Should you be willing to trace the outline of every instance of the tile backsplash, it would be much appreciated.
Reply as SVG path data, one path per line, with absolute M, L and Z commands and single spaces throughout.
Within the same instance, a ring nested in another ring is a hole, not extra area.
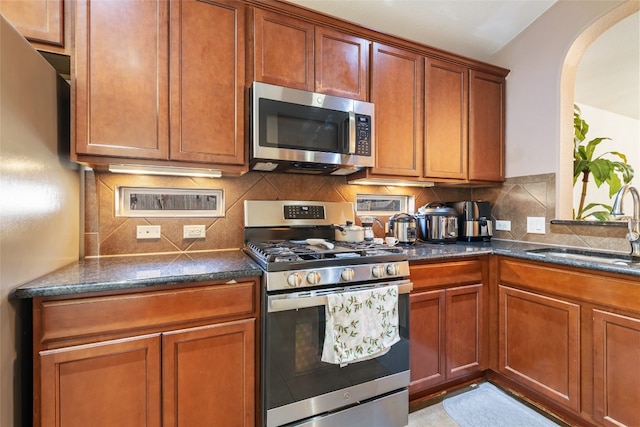
M 502 186 L 477 188 L 441 187 L 426 188 L 348 185 L 344 177 L 334 177 L 250 172 L 240 177 L 216 179 L 179 177 L 138 176 L 87 171 L 85 175 L 85 204 L 84 249 L 85 256 L 98 256 L 239 248 L 243 246 L 244 200 L 250 199 L 265 200 L 311 200 L 355 202 L 357 194 L 398 194 L 414 196 L 416 208 L 432 201 L 486 200 L 491 202 L 493 219 L 511 220 L 511 232 L 495 231 L 494 238 L 519 240 L 626 251 L 625 229 L 616 227 L 564 226 L 549 224 L 555 213 L 555 174 L 548 174 L 508 179 Z M 224 189 L 225 216 L 217 218 L 191 218 L 119 217 L 115 216 L 115 189 L 119 186 Z M 526 216 L 545 216 L 547 234 L 539 235 L 526 233 Z M 137 225 L 161 225 L 161 239 L 136 240 Z M 183 225 L 205 225 L 206 239 L 183 239 Z M 378 237 L 384 235 L 384 230 L 377 226 L 373 230 Z M 389 218 L 380 218 L 385 222 Z

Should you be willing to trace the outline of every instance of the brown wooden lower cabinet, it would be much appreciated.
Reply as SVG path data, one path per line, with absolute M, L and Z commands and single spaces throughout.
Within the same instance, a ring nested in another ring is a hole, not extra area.
M 88 426 L 104 427 L 117 426 L 159 426 L 161 418 L 160 357 L 160 335 L 142 336 L 40 352 L 41 426 L 83 427 Z
M 596 419 L 606 426 L 640 426 L 640 411 L 638 406 L 640 402 L 640 318 L 635 318 L 594 309 L 592 313 L 593 317 L 594 353 L 594 415 Z
M 507 287 L 499 286 L 499 352 L 499 370 L 506 376 L 541 393 L 548 398 L 577 411 L 579 407 L 580 356 L 580 306 L 573 303 Z
M 502 257 L 497 257 L 497 276 L 491 281 L 490 294 L 497 293 L 496 307 L 491 309 L 497 315 L 497 361 L 492 361 L 492 369 L 515 385 L 518 393 L 557 413 L 572 424 L 606 426 L 640 426 L 640 385 L 640 286 L 636 277 Z
M 469 374 L 479 373 L 485 368 L 486 358 L 483 353 L 487 347 L 483 343 L 486 339 L 484 318 L 486 314 L 483 304 L 482 263 L 479 259 L 462 261 L 411 266 L 411 278 L 414 284 L 414 290 L 410 296 L 410 329 L 411 342 L 410 359 L 411 381 L 409 388 L 410 394 L 414 397 L 427 390 Z
M 255 416 L 253 400 L 254 392 L 254 336 L 255 322 L 253 318 L 238 321 L 164 333 L 162 341 L 163 391 L 163 426 L 249 426 L 253 425 Z
M 256 323 L 259 309 L 258 278 L 250 278 L 234 284 L 217 283 L 189 284 L 174 288 L 114 295 L 34 299 L 34 426 L 82 427 L 145 426 L 228 426 L 249 427 L 258 424 L 256 401 L 257 352 Z

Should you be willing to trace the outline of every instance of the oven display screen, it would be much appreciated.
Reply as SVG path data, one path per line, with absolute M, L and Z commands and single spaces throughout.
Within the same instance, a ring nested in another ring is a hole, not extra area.
M 284 218 L 287 219 L 325 219 L 325 213 L 324 206 L 314 205 L 284 205 Z

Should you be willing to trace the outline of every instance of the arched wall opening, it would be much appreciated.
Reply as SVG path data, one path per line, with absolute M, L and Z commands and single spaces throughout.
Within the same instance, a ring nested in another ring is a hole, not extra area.
M 604 32 L 625 18 L 640 10 L 640 1 L 628 1 L 612 10 L 594 22 L 579 35 L 568 50 L 562 67 L 560 83 L 560 94 L 559 109 L 560 113 L 558 166 L 557 170 L 556 193 L 556 218 L 572 219 L 573 197 L 573 165 L 574 131 L 573 127 L 574 93 L 576 73 L 582 57 L 591 44 Z

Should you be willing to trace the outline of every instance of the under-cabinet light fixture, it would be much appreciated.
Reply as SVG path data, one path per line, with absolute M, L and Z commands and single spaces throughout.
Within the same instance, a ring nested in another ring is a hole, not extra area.
M 179 176 L 195 177 L 218 178 L 222 178 L 222 171 L 215 169 L 202 169 L 196 168 L 174 167 L 153 166 L 145 165 L 109 165 L 109 171 L 113 173 L 124 173 L 129 174 L 152 175 Z
M 348 181 L 349 184 L 367 185 L 388 186 L 420 187 L 433 187 L 435 182 L 423 181 L 414 181 L 394 179 L 372 178 L 362 178 Z

